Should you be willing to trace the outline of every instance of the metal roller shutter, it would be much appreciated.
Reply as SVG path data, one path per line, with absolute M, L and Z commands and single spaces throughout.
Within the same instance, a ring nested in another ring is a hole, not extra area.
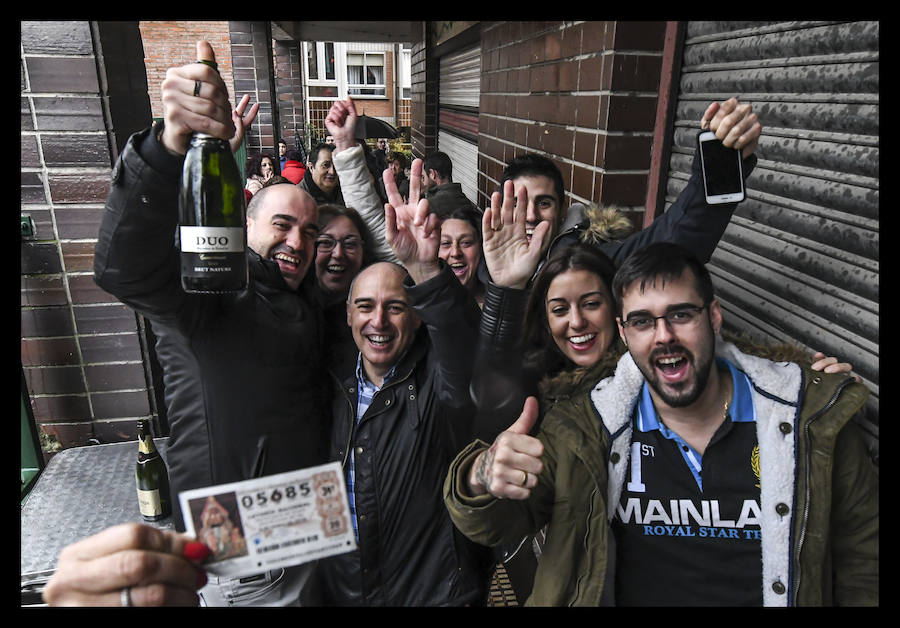
M 440 101 L 441 107 L 456 106 L 478 109 L 479 105 L 481 73 L 481 55 L 480 45 L 445 55 L 440 58 Z
M 453 182 L 460 183 L 463 193 L 474 203 L 478 200 L 477 187 L 478 146 L 441 130 L 438 136 L 438 142 L 439 150 L 448 154 L 453 165 Z
M 478 198 L 477 189 L 478 149 L 477 142 L 481 71 L 481 52 L 480 45 L 442 56 L 440 61 L 438 150 L 448 154 L 453 164 L 453 181 L 460 184 L 467 197 L 475 203 Z
M 756 168 L 747 181 L 747 199 L 739 205 L 710 265 L 729 327 L 769 340 L 792 341 L 850 362 L 873 393 L 862 425 L 877 456 L 879 380 L 879 137 L 878 22 L 687 22 L 666 194 L 667 205 L 672 203 L 688 178 L 699 120 L 707 104 L 734 96 L 752 104 L 763 125 Z

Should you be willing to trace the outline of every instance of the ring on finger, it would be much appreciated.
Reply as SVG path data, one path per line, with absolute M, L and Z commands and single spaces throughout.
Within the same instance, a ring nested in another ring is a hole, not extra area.
M 130 590 L 130 587 L 126 587 L 121 590 L 120 597 L 120 603 L 121 607 L 133 607 Z
M 523 471 L 524 476 L 523 479 L 522 486 L 524 486 L 527 484 L 528 480 L 528 473 L 527 471 Z
M 195 80 L 194 87 L 193 95 L 196 97 L 199 97 L 200 91 L 202 87 L 202 82 L 199 80 Z

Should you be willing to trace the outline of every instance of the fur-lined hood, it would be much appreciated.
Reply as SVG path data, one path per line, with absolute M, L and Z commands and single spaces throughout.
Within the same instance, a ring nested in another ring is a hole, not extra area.
M 546 260 L 557 251 L 579 241 L 600 245 L 604 243 L 622 240 L 634 231 L 634 226 L 622 210 L 614 206 L 602 208 L 595 205 L 589 207 L 581 203 L 575 203 L 568 208 L 565 220 L 561 226 L 558 234 L 548 248 Z
M 598 245 L 606 242 L 622 240 L 634 231 L 634 226 L 622 210 L 614 206 L 602 208 L 595 206 L 591 206 L 583 211 L 587 223 L 579 237 L 582 242 Z

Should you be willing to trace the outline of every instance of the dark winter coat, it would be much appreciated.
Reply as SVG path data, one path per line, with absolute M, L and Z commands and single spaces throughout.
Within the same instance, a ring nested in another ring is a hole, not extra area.
M 99 286 L 148 319 L 157 338 L 156 351 L 162 367 L 170 435 L 167 452 L 173 498 L 181 491 L 293 470 L 325 463 L 325 448 L 330 421 L 327 379 L 323 373 L 322 317 L 312 298 L 313 282 L 308 280 L 295 292 L 287 286 L 277 265 L 248 250 L 250 276 L 249 289 L 236 295 L 188 295 L 181 289 L 179 252 L 173 241 L 177 223 L 177 195 L 182 159 L 167 153 L 156 140 L 156 134 L 144 132 L 131 137 L 114 168 L 112 184 L 104 212 L 94 259 L 95 281 Z M 181 525 L 177 499 L 173 499 L 177 525 Z
M 445 265 L 440 275 L 420 285 L 406 284 L 410 301 L 423 322 L 416 339 L 395 368 L 394 375 L 374 397 L 366 413 L 356 426 L 357 382 L 354 372 L 344 373 L 336 396 L 330 458 L 342 461 L 346 470 L 351 449 L 355 456 L 355 492 L 359 532 L 359 550 L 324 560 L 318 566 L 323 577 L 326 605 L 381 606 L 457 606 L 481 604 L 486 598 L 488 551 L 466 540 L 453 526 L 443 505 L 441 487 L 450 462 L 470 439 L 473 411 L 467 392 L 479 312 L 477 304 Z
M 719 342 L 716 354 L 734 363 L 751 381 L 760 454 L 762 561 L 759 584 L 765 606 L 878 605 L 878 483 L 874 469 L 851 417 L 861 409 L 869 392 L 845 373 L 823 374 L 793 363 L 769 361 L 739 352 L 733 344 Z M 445 484 L 445 502 L 455 524 L 473 540 L 492 545 L 512 543 L 548 524 L 549 528 L 528 604 L 541 606 L 598 605 L 613 603 L 615 575 L 614 546 L 610 524 L 629 465 L 632 410 L 644 380 L 628 353 L 619 362 L 614 376 L 584 390 L 576 381 L 567 382 L 572 395 L 559 390 L 536 435 L 544 443 L 543 470 L 528 500 L 498 500 L 489 495 L 468 498 L 466 486 L 469 466 L 487 444 L 475 441 L 455 458 Z

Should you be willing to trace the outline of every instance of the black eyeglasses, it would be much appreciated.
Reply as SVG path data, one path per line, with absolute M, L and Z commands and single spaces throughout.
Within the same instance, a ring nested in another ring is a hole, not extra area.
M 624 328 L 629 328 L 636 332 L 647 332 L 656 329 L 657 321 L 663 318 L 672 328 L 683 327 L 696 322 L 699 318 L 699 315 L 708 305 L 702 306 L 687 306 L 671 310 L 662 316 L 636 315 L 621 323 Z
M 362 247 L 363 242 L 360 238 L 353 236 L 347 236 L 339 240 L 327 235 L 320 235 L 316 241 L 317 251 L 329 252 L 334 249 L 335 245 L 339 242 L 346 253 L 354 253 Z

